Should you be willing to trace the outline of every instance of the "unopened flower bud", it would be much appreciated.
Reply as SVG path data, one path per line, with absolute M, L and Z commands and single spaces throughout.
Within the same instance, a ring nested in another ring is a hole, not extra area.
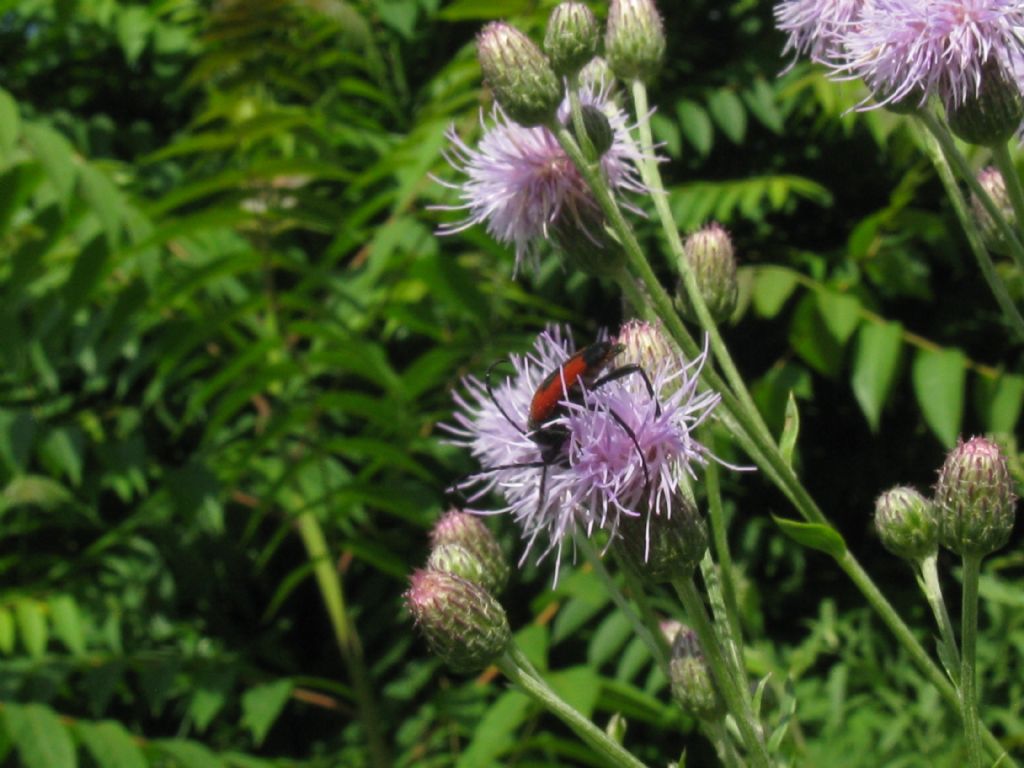
M 608 14 L 605 42 L 605 52 L 609 63 L 616 76 L 625 81 L 638 80 L 647 84 L 654 78 L 661 66 L 665 53 L 665 38 L 662 20 L 652 0 L 612 0 Z
M 960 555 L 986 555 L 1005 545 L 1012 530 L 1015 514 L 1015 497 L 1006 459 L 997 444 L 983 437 L 976 437 L 964 442 L 960 441 L 948 455 L 941 469 L 935 491 L 935 500 L 939 517 L 939 538 L 943 545 Z
M 708 542 L 706 525 L 694 502 L 680 493 L 670 516 L 621 517 L 616 540 L 613 545 L 627 566 L 640 577 L 655 583 L 667 582 L 691 577 L 707 549 Z
M 562 99 L 562 86 L 545 54 L 524 34 L 505 22 L 494 22 L 485 26 L 478 36 L 477 45 L 478 57 L 484 76 L 500 105 L 511 119 L 525 126 L 533 126 L 547 123 L 555 113 Z
M 664 366 L 666 360 L 679 358 L 674 342 L 669 339 L 659 325 L 644 321 L 632 319 L 625 322 L 620 328 L 615 341 L 624 347 L 615 359 L 619 365 L 635 364 L 645 371 L 654 371 Z
M 552 12 L 549 18 L 544 39 L 544 48 L 550 59 L 555 72 L 560 76 L 575 75 L 597 52 L 600 40 L 600 32 L 597 20 L 587 5 L 577 2 L 562 2 Z
M 960 138 L 966 142 L 978 145 L 991 146 L 1004 143 L 1014 135 L 1024 117 L 1024 103 L 1017 85 L 1010 82 L 995 63 L 993 56 L 989 64 L 984 66 L 978 93 L 969 97 L 960 105 L 947 108 L 947 118 L 951 129 Z
M 432 554 L 428 567 L 433 567 L 434 553 L 450 545 L 459 547 L 466 551 L 478 565 L 480 572 L 479 580 L 473 579 L 458 571 L 454 573 L 477 582 L 493 595 L 500 595 L 507 584 L 510 570 L 508 562 L 497 540 L 485 524 L 477 516 L 456 510 L 449 510 L 435 525 L 431 532 Z M 448 553 L 437 556 L 438 562 L 444 562 L 453 557 L 462 557 L 459 553 Z
M 563 208 L 549 228 L 549 232 L 564 254 L 572 267 L 588 274 L 600 277 L 613 277 L 619 274 L 625 262 L 625 253 L 620 243 L 607 228 L 605 218 L 595 202 L 588 199 L 586 204 L 573 209 Z
M 673 696 L 684 710 L 702 720 L 717 721 L 725 715 L 725 706 L 714 682 L 696 634 L 691 628 L 681 626 L 674 634 L 670 664 L 671 689 Z
M 581 112 L 584 130 L 598 158 L 603 155 L 613 146 L 614 133 L 608 118 L 602 110 L 592 105 L 582 105 Z M 570 115 L 567 119 L 567 127 L 578 143 L 582 143 L 576 132 L 573 119 Z
M 936 552 L 938 544 L 938 522 L 933 503 L 912 488 L 903 486 L 893 488 L 880 495 L 875 503 L 875 526 L 883 545 L 892 553 L 909 561 L 917 562 Z
M 987 193 L 1012 230 L 1017 227 L 1017 221 L 1015 213 L 1007 192 L 1005 181 L 997 168 L 991 166 L 979 171 L 977 178 L 979 184 Z M 976 222 L 988 247 L 1001 252 L 1005 251 L 1008 245 L 1001 230 L 976 195 L 972 193 L 971 198 L 972 211 Z
M 407 605 L 433 652 L 456 672 L 470 673 L 479 671 L 497 659 L 506 650 L 511 633 L 504 609 L 488 592 L 478 585 L 450 573 L 432 570 L 417 570 L 412 575 L 409 588 L 405 595 Z
M 728 233 L 717 223 L 712 223 L 685 238 L 684 247 L 686 265 L 680 265 L 680 269 L 689 268 L 693 273 L 702 297 L 713 319 L 717 322 L 728 320 L 735 310 L 738 297 L 737 267 L 733 245 Z M 678 303 L 684 315 L 691 320 L 696 320 L 696 314 L 681 283 L 677 291 Z
M 610 86 L 616 77 L 605 59 L 601 57 L 593 57 L 583 68 L 579 74 L 579 80 L 581 85 Z

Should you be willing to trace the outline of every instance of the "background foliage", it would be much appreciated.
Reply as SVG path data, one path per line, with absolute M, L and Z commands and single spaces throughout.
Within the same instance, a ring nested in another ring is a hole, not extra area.
M 0 762 L 32 768 L 309 765 L 591 765 L 595 757 L 491 674 L 470 682 L 447 674 L 414 636 L 400 600 L 408 572 L 426 558 L 426 531 L 444 507 L 443 487 L 472 465 L 437 437 L 459 375 L 482 369 L 553 320 L 572 324 L 581 340 L 622 319 L 613 288 L 565 271 L 553 255 L 538 274 L 511 280 L 512 257 L 478 230 L 440 241 L 432 231 L 447 215 L 427 206 L 451 200 L 430 175 L 447 176 L 443 132 L 450 123 L 471 140 L 488 95 L 481 91 L 471 38 L 484 19 L 507 17 L 538 34 L 551 4 L 514 0 L 265 0 L 136 4 L 108 0 L 0 2 L 0 634 Z M 897 481 L 926 486 L 959 432 L 1001 434 L 1013 456 L 1024 387 L 1020 349 L 1011 347 L 911 131 L 886 112 L 848 113 L 861 94 L 799 64 L 786 72 L 766 2 L 664 4 L 671 57 L 653 94 L 676 220 L 686 230 L 714 217 L 733 231 L 744 267 L 744 308 L 727 335 L 769 421 L 778 427 L 791 390 L 801 403 L 801 474 L 851 543 L 927 638 L 927 618 L 907 570 L 868 535 L 872 498 Z M 957 764 L 955 720 L 824 559 L 781 537 L 767 513 L 786 514 L 785 501 L 754 475 L 730 480 L 733 542 L 743 568 L 752 657 L 782 699 L 797 697 L 799 763 L 836 765 Z M 640 757 L 662 764 L 688 750 L 694 765 L 708 754 L 640 644 L 587 569 L 574 569 L 550 590 L 550 568 L 528 566 L 504 601 L 520 639 L 563 696 L 602 724 L 620 712 Z M 1024 690 L 1013 665 L 1024 647 L 1020 553 L 1011 543 L 985 577 L 982 658 L 988 722 L 1022 750 Z M 519 557 L 516 532 L 495 520 L 511 558 Z

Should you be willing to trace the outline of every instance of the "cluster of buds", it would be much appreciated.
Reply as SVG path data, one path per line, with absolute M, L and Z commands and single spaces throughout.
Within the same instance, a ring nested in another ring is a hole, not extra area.
M 434 653 L 456 672 L 469 673 L 477 672 L 500 657 L 507 647 L 511 634 L 505 611 L 494 596 L 502 591 L 508 581 L 509 567 L 498 543 L 484 524 L 476 516 L 453 510 L 443 516 L 431 533 L 432 548 L 426 568 L 415 571 L 410 578 L 410 586 L 405 594 L 406 604 Z
M 876 502 L 875 525 L 883 544 L 896 555 L 913 562 L 919 562 L 935 554 L 939 543 L 960 556 L 982 556 L 992 553 L 1006 544 L 1013 528 L 1016 500 L 1006 458 L 997 444 L 983 437 L 974 437 L 967 441 L 961 441 L 948 455 L 940 471 L 933 499 L 929 500 L 911 488 L 897 487 L 882 494 Z
M 712 223 L 689 235 L 684 242 L 684 264 L 679 265 L 680 271 L 687 270 L 693 273 L 702 298 L 715 322 L 720 323 L 731 318 L 737 305 L 738 293 L 737 266 L 734 248 L 729 234 L 718 223 Z M 696 322 L 696 313 L 681 283 L 676 292 L 677 302 L 683 315 Z
M 555 7 L 549 18 L 542 49 L 519 30 L 504 22 L 491 23 L 484 27 L 477 40 L 478 56 L 485 79 L 505 113 L 520 125 L 533 126 L 551 123 L 562 99 L 562 78 L 575 78 L 598 54 L 600 42 L 600 25 L 588 6 L 579 2 L 564 2 Z M 604 43 L 611 69 L 622 80 L 648 82 L 655 76 L 664 58 L 665 39 L 662 21 L 652 0 L 611 0 Z

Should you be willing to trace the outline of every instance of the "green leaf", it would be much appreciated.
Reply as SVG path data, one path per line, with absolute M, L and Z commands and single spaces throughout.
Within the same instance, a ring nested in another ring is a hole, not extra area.
M 677 105 L 676 111 L 682 133 L 701 155 L 707 155 L 713 147 L 714 133 L 711 120 L 704 108 L 699 103 L 689 100 L 682 100 Z
M 966 370 L 966 359 L 961 351 L 954 349 L 920 350 L 915 358 L 912 369 L 912 376 L 914 392 L 927 424 L 948 449 L 954 446 L 960 429 L 964 405 Z
M 73 743 L 67 730 L 53 710 L 40 704 L 17 705 L 12 703 L 5 703 L 3 711 L 7 732 L 19 755 L 23 768 L 75 768 L 77 761 Z
M 995 380 L 980 376 L 976 379 L 977 405 L 988 432 L 1003 434 L 1013 434 L 1017 426 L 1024 401 L 1024 376 L 1011 373 L 1001 373 Z
M 533 4 L 531 0 L 455 0 L 449 3 L 436 17 L 446 21 L 456 21 L 502 19 L 527 13 L 531 10 Z
M 789 335 L 789 343 L 801 358 L 817 371 L 826 376 L 835 376 L 839 369 L 842 361 L 843 349 L 824 323 L 817 309 L 817 304 L 811 295 L 805 295 L 798 303 L 792 319 Z
M 74 727 L 76 734 L 99 768 L 147 768 L 148 763 L 132 735 L 119 722 L 107 720 L 94 724 L 79 720 Z
M 128 63 L 134 65 L 145 48 L 149 36 L 156 24 L 156 20 L 150 9 L 140 6 L 129 6 L 120 10 L 117 17 L 117 37 Z
M 205 730 L 216 715 L 226 704 L 235 679 L 235 670 L 229 667 L 210 670 L 204 673 L 199 680 L 197 687 L 189 703 L 188 714 L 193 720 L 197 729 L 201 732 Z
M 715 122 L 732 142 L 736 144 L 741 144 L 745 136 L 747 123 L 746 111 L 741 100 L 733 90 L 721 89 L 712 93 L 708 99 L 708 109 Z
M 121 239 L 121 222 L 124 206 L 119 190 L 105 173 L 90 164 L 83 164 L 78 171 L 82 197 L 87 201 L 102 225 L 110 249 L 116 249 Z
M 70 595 L 59 595 L 49 603 L 50 611 L 54 632 L 61 641 L 72 653 L 77 655 L 85 652 L 86 645 L 77 604 Z
M 841 557 L 846 551 L 846 544 L 840 533 L 830 526 L 814 523 L 809 523 L 781 518 L 773 515 L 773 520 L 787 536 L 803 546 L 823 552 L 835 558 Z
M 241 703 L 243 715 L 241 725 L 249 729 L 256 744 L 260 745 L 274 722 L 279 716 L 290 696 L 295 684 L 289 679 L 282 679 L 248 689 L 241 698 Z
M 787 268 L 771 266 L 757 269 L 754 276 L 752 299 L 756 312 L 763 317 L 770 318 L 778 314 L 788 298 L 791 296 L 797 285 L 797 273 Z
M 588 648 L 588 662 L 596 668 L 601 666 L 618 653 L 633 633 L 632 625 L 627 617 L 620 612 L 612 612 L 601 623 L 590 642 Z
M 538 624 L 528 624 L 515 634 L 516 643 L 530 662 L 538 669 L 543 670 L 548 668 L 548 652 L 550 641 L 548 627 Z
M 225 768 L 219 757 L 203 745 L 196 742 L 177 739 L 153 740 L 150 745 L 153 750 L 170 759 L 169 768 Z
M 750 111 L 763 125 L 776 134 L 781 134 L 784 127 L 784 119 L 777 105 L 775 92 L 764 77 L 757 76 L 754 80 L 753 86 L 742 93 L 743 99 Z
M 0 168 L 6 165 L 5 159 L 9 157 L 15 146 L 20 132 L 20 118 L 17 103 L 7 91 L 0 87 Z
M 681 155 L 682 149 L 680 128 L 677 123 L 664 115 L 655 113 L 650 119 L 651 127 L 654 138 L 657 142 L 664 144 L 666 150 L 670 157 L 677 158 Z
M 902 346 L 902 327 L 896 323 L 865 323 L 859 332 L 851 382 L 855 397 L 873 432 L 878 430 L 881 412 L 891 390 L 897 374 Z
M 550 675 L 548 679 L 551 686 L 568 704 L 588 718 L 592 716 L 601 691 L 602 684 L 601 677 L 593 670 L 586 666 L 578 666 L 573 668 L 561 671 Z
M 823 290 L 816 292 L 817 308 L 832 335 L 841 345 L 845 344 L 861 322 L 861 303 L 856 297 L 832 291 Z
M 56 470 L 52 474 L 65 474 L 73 486 L 80 486 L 82 478 L 82 465 L 81 446 L 77 445 L 68 428 L 56 428 L 49 432 L 42 442 L 39 449 L 42 458 Z
M 4 489 L 0 498 L 0 509 L 24 505 L 35 505 L 47 510 L 56 508 L 71 501 L 73 497 L 66 487 L 60 483 L 47 477 L 39 475 L 25 475 L 14 477 Z
M 800 427 L 799 412 L 794 395 L 791 389 L 787 401 L 783 431 L 779 443 L 780 452 L 788 465 L 792 467 L 792 459 Z
M 77 177 L 78 166 L 74 158 L 74 150 L 66 138 L 59 132 L 43 124 L 33 123 L 24 125 L 23 134 L 37 161 L 41 164 L 48 179 L 56 191 L 57 200 L 62 208 L 67 209 Z
M 38 658 L 44 655 L 48 640 L 48 632 L 44 610 L 40 603 L 34 600 L 24 598 L 15 602 L 15 614 L 22 643 L 30 656 L 34 658 Z
M 531 700 L 517 691 L 507 691 L 488 707 L 485 713 L 478 721 L 471 740 L 456 762 L 456 768 L 476 768 L 495 764 L 500 756 L 513 747 L 515 743 L 515 735 L 529 711 Z
M 10 655 L 14 649 L 16 639 L 15 624 L 14 618 L 8 608 L 4 607 L 0 607 L 0 652 L 6 655 Z

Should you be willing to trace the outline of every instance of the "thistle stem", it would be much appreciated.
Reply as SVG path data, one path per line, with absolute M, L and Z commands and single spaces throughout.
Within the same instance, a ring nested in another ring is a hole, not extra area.
M 639 284 L 635 286 L 629 278 L 620 281 L 628 297 L 647 314 L 660 320 L 684 353 L 691 357 L 697 356 L 701 351 L 675 311 L 671 300 L 653 272 L 636 237 L 596 167 L 586 161 L 571 134 L 555 123 L 550 128 L 591 189 L 611 228 L 622 243 L 628 264 Z M 791 502 L 806 521 L 834 528 L 815 503 L 775 444 L 748 395 L 749 408 L 731 391 L 710 364 L 703 369 L 702 377 L 708 385 L 722 395 L 722 403 L 738 429 L 737 438 L 751 457 Z M 839 566 L 853 582 L 943 697 L 954 707 L 960 706 L 957 691 L 914 636 L 911 631 L 851 553 L 846 550 L 834 557 Z M 1017 764 L 1005 751 L 987 728 L 982 734 L 991 754 L 1007 768 L 1016 768 Z M 738 384 L 746 391 L 741 379 Z
M 978 715 L 978 701 L 976 685 L 976 651 L 978 588 L 981 556 L 976 554 L 964 554 L 963 559 L 962 611 L 961 640 L 962 648 L 960 682 L 960 691 L 961 709 L 970 768 L 982 768 L 984 762 Z
M 994 264 L 975 221 L 939 143 L 934 134 L 930 132 L 925 137 L 926 149 L 943 185 L 967 239 L 972 252 L 984 277 L 1000 308 L 1005 319 L 1011 327 L 1018 339 L 1024 339 L 1024 318 L 1014 303 L 1003 280 L 996 271 Z
M 607 764 L 616 768 L 648 768 L 592 722 L 558 696 L 543 679 L 530 673 L 524 653 L 512 642 L 503 656 L 498 660 L 497 665 L 505 675 L 528 695 L 561 720 L 575 732 L 579 738 L 601 756 Z
M 734 717 L 747 752 L 747 757 L 750 765 L 767 767 L 772 765 L 760 733 L 761 729 L 755 719 L 749 695 L 745 690 L 746 684 L 745 679 L 738 679 L 732 671 L 692 578 L 673 580 L 672 584 L 684 606 L 688 623 L 696 633 L 717 685 L 729 711 Z
M 931 607 L 940 635 L 940 641 L 943 647 L 941 655 L 943 663 L 954 685 L 959 685 L 960 673 L 960 658 L 957 644 L 952 625 L 943 596 L 937 568 L 937 553 L 933 553 L 922 560 L 918 565 L 919 584 Z

